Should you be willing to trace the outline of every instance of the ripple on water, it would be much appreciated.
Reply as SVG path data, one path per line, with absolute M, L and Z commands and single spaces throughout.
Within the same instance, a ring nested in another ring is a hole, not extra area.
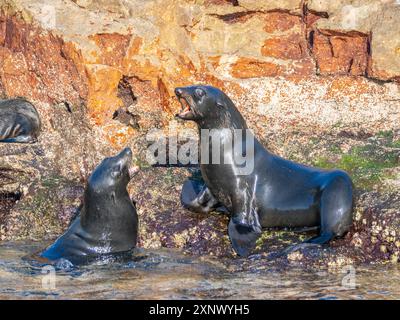
M 56 271 L 55 283 L 49 282 L 48 273 L 42 273 L 42 268 L 21 259 L 28 254 L 32 254 L 47 245 L 43 243 L 31 243 L 16 242 L 0 244 L 0 299 L 173 299 L 345 299 L 400 299 L 400 267 L 396 265 L 356 267 L 355 288 L 342 285 L 344 274 L 321 271 L 314 272 L 297 269 L 273 270 L 268 269 L 256 272 L 230 272 L 228 267 L 216 259 L 188 257 L 175 250 L 160 250 L 156 251 L 138 250 L 131 261 L 109 264 L 98 264 L 85 266 L 66 271 Z

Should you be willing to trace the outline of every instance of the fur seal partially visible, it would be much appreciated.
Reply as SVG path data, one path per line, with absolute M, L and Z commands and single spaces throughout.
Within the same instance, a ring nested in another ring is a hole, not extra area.
M 52 261 L 63 260 L 68 261 L 74 265 L 87 263 L 96 260 L 130 251 L 136 246 L 138 229 L 138 218 L 135 205 L 129 197 L 127 190 L 127 185 L 134 171 L 137 167 L 130 170 L 130 165 L 132 161 L 132 152 L 130 148 L 125 148 L 117 156 L 104 159 L 95 169 L 88 179 L 84 194 L 84 200 L 79 214 L 72 223 L 67 231 L 55 241 L 52 245 L 42 252 L 40 256 Z
M 40 118 L 38 112 L 32 104 L 26 100 L 21 98 L 15 98 L 17 99 L 0 100 L 0 142 L 13 143 L 35 143 L 37 140 L 41 126 Z
M 233 249 L 241 256 L 247 256 L 255 246 L 263 228 L 287 227 L 292 228 L 319 227 L 319 235 L 306 241 L 305 246 L 311 244 L 325 244 L 335 237 L 341 236 L 348 231 L 352 223 L 353 191 L 352 181 L 346 172 L 339 170 L 325 170 L 298 164 L 275 155 L 266 150 L 249 131 L 245 121 L 229 97 L 219 89 L 209 86 L 189 86 L 174 89 L 183 109 L 177 116 L 181 119 L 195 121 L 201 134 L 204 129 L 211 129 L 213 133 L 208 145 L 209 159 L 213 157 L 213 139 L 226 142 L 233 139 L 234 134 L 226 134 L 237 129 L 241 129 L 252 136 L 254 157 L 252 157 L 254 168 L 249 174 L 239 174 L 240 169 L 235 163 L 234 149 L 225 149 L 220 153 L 219 164 L 205 163 L 202 152 L 200 167 L 203 181 L 187 180 L 183 187 L 181 197 L 182 204 L 191 211 L 200 212 L 209 212 L 222 204 L 231 214 L 228 230 Z M 240 152 L 245 156 L 248 149 L 247 140 L 243 140 Z M 200 136 L 201 146 L 205 142 Z M 230 159 L 228 165 L 226 159 Z

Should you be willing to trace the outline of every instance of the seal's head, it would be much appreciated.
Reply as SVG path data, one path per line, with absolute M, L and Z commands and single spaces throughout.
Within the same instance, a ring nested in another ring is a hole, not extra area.
M 224 124 L 227 127 L 231 127 L 232 121 L 241 124 L 241 127 L 245 126 L 245 122 L 229 97 L 223 92 L 217 88 L 211 86 L 193 85 L 194 86 L 181 87 L 175 88 L 175 93 L 182 107 L 182 109 L 180 113 L 175 116 L 183 120 L 190 120 L 194 121 L 200 125 L 200 127 L 219 127 Z
M 105 158 L 95 169 L 89 177 L 87 183 L 85 190 L 84 203 L 84 214 L 81 215 L 81 221 L 82 225 L 92 230 L 96 229 L 100 234 L 106 226 L 102 224 L 104 223 L 109 226 L 115 224 L 120 229 L 119 222 L 123 217 L 123 215 L 129 212 L 131 205 L 131 201 L 127 190 L 127 186 L 134 173 L 138 171 L 138 167 L 131 167 L 132 159 L 132 152 L 130 148 L 126 148 L 114 157 Z
M 104 194 L 110 194 L 113 192 L 117 193 L 126 191 L 126 187 L 134 173 L 139 169 L 136 167 L 131 167 L 132 159 L 132 152 L 130 148 L 125 148 L 117 155 L 113 157 L 105 158 L 96 168 L 89 177 L 87 184 L 87 189 L 90 193 L 99 195 Z

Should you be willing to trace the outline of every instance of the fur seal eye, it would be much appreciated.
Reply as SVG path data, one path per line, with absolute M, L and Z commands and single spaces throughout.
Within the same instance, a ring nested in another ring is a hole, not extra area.
M 205 91 L 202 89 L 198 88 L 194 90 L 196 91 L 195 92 L 197 96 L 201 98 L 202 97 L 206 95 Z

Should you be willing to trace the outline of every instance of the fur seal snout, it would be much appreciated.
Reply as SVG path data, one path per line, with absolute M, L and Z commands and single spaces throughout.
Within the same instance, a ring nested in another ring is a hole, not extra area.
M 318 227 L 319 235 L 306 241 L 307 245 L 312 244 L 320 245 L 328 242 L 332 239 L 344 235 L 352 225 L 353 187 L 351 179 L 346 172 L 339 170 L 326 170 L 315 168 L 289 161 L 271 153 L 261 145 L 248 128 L 244 119 L 230 98 L 223 92 L 215 87 L 198 85 L 176 88 L 175 93 L 182 106 L 182 111 L 176 116 L 181 119 L 195 121 L 200 131 L 212 132 L 212 140 L 208 136 L 206 143 L 209 159 L 217 158 L 219 163 L 204 161 L 203 144 L 200 167 L 203 181 L 187 181 L 182 187 L 181 200 L 184 207 L 195 212 L 209 212 L 223 205 L 231 215 L 228 230 L 233 249 L 241 256 L 247 256 L 254 248 L 263 228 L 301 228 Z M 253 169 L 244 174 L 240 166 L 235 163 L 237 153 L 250 160 Z M 231 147 L 221 149 L 221 141 L 231 146 L 236 143 L 234 133 L 241 129 L 240 135 L 250 137 L 241 141 L 237 152 Z M 218 149 L 214 151 L 214 140 Z M 199 137 L 201 144 L 203 135 Z
M 11 143 L 32 143 L 36 142 L 40 131 L 41 125 L 40 117 L 35 107 L 31 103 L 24 99 L 20 98 L 16 98 L 17 99 L 0 100 L 0 142 Z
M 127 186 L 131 178 L 130 171 L 132 160 L 132 150 L 126 147 L 116 156 L 104 159 L 95 169 L 88 179 L 85 190 L 83 204 L 79 214 L 72 223 L 67 231 L 50 246 L 39 255 L 51 261 L 67 260 L 75 265 L 89 262 L 113 255 L 128 252 L 137 246 L 138 218 L 135 206 L 128 193 Z

